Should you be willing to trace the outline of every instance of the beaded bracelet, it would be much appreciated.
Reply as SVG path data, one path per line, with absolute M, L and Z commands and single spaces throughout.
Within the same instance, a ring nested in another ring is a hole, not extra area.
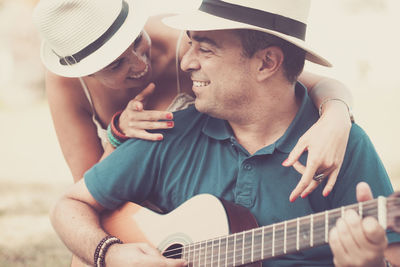
M 344 100 L 337 98 L 329 98 L 327 99 L 326 99 L 320 104 L 319 109 L 319 116 L 323 115 L 322 114 L 322 111 L 323 105 L 330 101 L 337 101 L 341 102 L 346 106 L 349 113 L 350 119 L 353 124 L 355 121 L 354 116 L 352 110 L 349 106 Z
M 94 256 L 94 267 L 105 267 L 105 256 L 110 246 L 114 244 L 122 244 L 123 242 L 119 239 L 117 237 L 111 236 L 106 236 L 100 241 L 96 248 Z
M 94 257 L 94 265 L 95 267 L 97 266 L 97 262 L 99 255 L 100 250 L 102 246 L 104 243 L 105 242 L 111 237 L 113 236 L 107 236 L 105 237 L 100 241 L 95 250 Z

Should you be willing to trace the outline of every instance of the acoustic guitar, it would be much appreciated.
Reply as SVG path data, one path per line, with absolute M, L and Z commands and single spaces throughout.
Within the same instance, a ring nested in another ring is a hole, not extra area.
M 383 197 L 338 208 L 266 226 L 259 227 L 253 215 L 245 208 L 207 194 L 196 195 L 168 214 L 161 215 L 141 206 L 131 203 L 127 203 L 119 209 L 102 215 L 102 224 L 105 230 L 112 235 L 119 237 L 124 243 L 135 242 L 145 242 L 158 249 L 167 258 L 183 258 L 187 260 L 190 266 L 239 266 L 244 265 L 261 266 L 261 261 L 280 256 L 323 245 L 328 243 L 328 233 L 345 211 L 351 209 L 357 211 L 361 217 L 371 216 L 377 219 L 381 226 L 385 229 L 389 228 L 400 233 L 400 191 L 388 197 Z M 84 265 L 72 265 L 75 267 Z

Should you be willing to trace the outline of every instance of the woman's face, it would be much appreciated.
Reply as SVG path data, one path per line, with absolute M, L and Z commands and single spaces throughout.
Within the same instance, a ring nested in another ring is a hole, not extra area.
M 151 40 L 147 33 L 143 30 L 133 43 L 119 57 L 110 64 L 101 70 L 91 75 L 104 85 L 112 89 L 125 89 L 129 88 L 142 87 L 146 85 L 150 82 L 151 74 L 152 70 L 151 65 Z

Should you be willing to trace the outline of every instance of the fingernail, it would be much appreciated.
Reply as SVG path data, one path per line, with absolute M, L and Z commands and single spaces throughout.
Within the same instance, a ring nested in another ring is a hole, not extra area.
M 288 200 L 292 203 L 297 199 L 295 198 L 291 198 Z
M 303 199 L 307 197 L 309 193 L 303 193 L 305 194 L 301 194 L 301 198 Z
M 170 120 L 170 119 L 174 118 L 173 117 L 172 113 L 170 113 L 166 115 L 166 118 Z
M 331 191 L 330 190 L 326 191 L 323 195 L 325 197 L 327 197 L 329 195 Z
M 168 121 L 167 123 L 167 127 L 173 127 L 174 126 L 174 122 L 172 121 Z
M 158 141 L 163 140 L 163 136 L 158 136 L 157 139 Z
M 289 162 L 288 158 L 286 159 L 282 162 L 283 167 L 284 166 L 288 166 L 288 160 Z

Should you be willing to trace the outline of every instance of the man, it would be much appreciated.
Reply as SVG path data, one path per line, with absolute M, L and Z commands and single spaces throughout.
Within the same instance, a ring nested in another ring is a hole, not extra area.
M 209 193 L 248 208 L 254 215 L 259 225 L 267 225 L 356 202 L 355 192 L 357 183 L 364 181 L 371 185 L 374 196 L 393 193 L 388 177 L 370 141 L 361 128 L 353 124 L 343 165 L 334 190 L 327 198 L 322 198 L 320 187 L 307 198 L 290 203 L 286 197 L 301 177 L 295 170 L 282 167 L 280 163 L 285 159 L 297 140 L 318 118 L 318 114 L 307 95 L 306 89 L 295 80 L 303 68 L 305 58 L 320 64 L 328 65 L 327 61 L 309 49 L 304 41 L 305 23 L 309 1 L 289 0 L 252 1 L 214 1 L 203 1 L 200 11 L 185 16 L 169 18 L 166 23 L 176 27 L 182 25 L 187 29 L 192 44 L 181 63 L 182 69 L 191 73 L 196 100 L 195 106 L 175 114 L 175 128 L 164 132 L 164 141 L 159 143 L 136 140 L 127 141 L 106 159 L 85 174 L 85 179 L 73 186 L 59 202 L 52 213 L 52 222 L 59 235 L 71 251 L 87 262 L 99 266 L 127 266 L 183 266 L 186 261 L 165 259 L 154 248 L 141 244 L 119 244 L 116 238 L 109 238 L 99 224 L 99 213 L 105 209 L 115 209 L 128 200 L 138 203 L 149 200 L 165 211 L 170 212 L 192 196 L 203 193 Z M 348 211 L 330 232 L 330 244 L 332 252 L 327 245 L 265 261 L 263 266 L 325 266 L 334 264 L 338 266 L 385 266 L 384 255 L 393 263 L 398 263 L 400 237 L 392 232 L 387 234 L 390 244 L 388 248 L 385 233 L 374 218 L 360 219 L 354 212 Z M 358 200 L 371 198 L 369 190 L 363 183 L 357 188 Z M 340 101 L 329 101 L 325 105 L 338 105 L 338 112 L 347 112 Z

